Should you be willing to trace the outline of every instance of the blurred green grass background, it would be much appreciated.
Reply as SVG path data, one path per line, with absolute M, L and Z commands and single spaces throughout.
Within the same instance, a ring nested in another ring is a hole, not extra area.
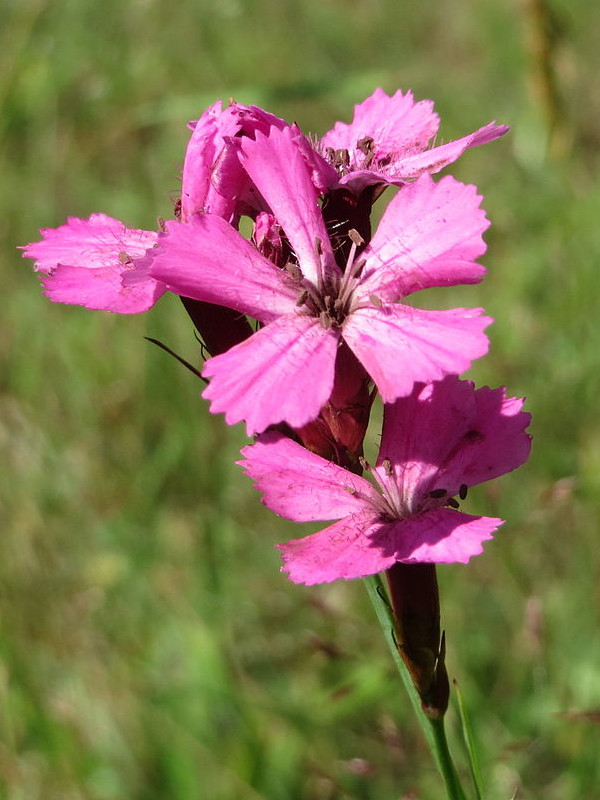
M 501 516 L 508 522 L 473 564 L 439 569 L 450 674 L 459 681 L 472 715 L 489 798 L 568 800 L 600 797 L 600 666 L 599 607 L 600 385 L 600 188 L 597 181 L 600 134 L 600 6 L 584 0 L 445 0 L 430 4 L 377 0 L 180 0 L 175 5 L 162 0 L 0 0 L 0 225 L 4 309 L 0 321 L 0 516 L 0 797 L 12 800 L 398 800 L 434 800 L 444 794 L 359 582 L 311 588 L 293 586 L 281 574 L 273 544 L 298 532 L 266 512 L 233 462 L 244 435 L 208 414 L 194 377 L 142 338 L 155 335 L 195 362 L 198 353 L 191 326 L 175 298 L 165 298 L 150 314 L 129 318 L 51 304 L 42 296 L 36 279 L 14 246 L 38 239 L 38 228 L 60 225 L 67 216 L 103 211 L 136 227 L 154 228 L 156 216 L 170 217 L 187 136 L 186 123 L 219 97 L 255 102 L 313 132 L 324 132 L 376 87 L 412 89 L 418 99 L 432 98 L 442 118 L 442 140 L 460 137 L 493 119 L 512 125 L 508 138 L 466 154 L 451 172 L 481 188 L 493 225 L 487 236 L 489 277 L 481 286 L 451 290 L 441 303 L 484 305 L 494 317 L 491 354 L 472 369 L 474 378 L 527 396 L 536 441 L 531 462 L 517 473 L 471 493 L 466 509 Z M 451 709 L 448 729 L 462 769 L 456 714 Z

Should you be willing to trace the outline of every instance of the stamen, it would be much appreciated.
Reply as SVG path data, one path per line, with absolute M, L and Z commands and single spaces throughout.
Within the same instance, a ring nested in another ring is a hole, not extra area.
M 301 281 L 303 276 L 300 268 L 297 264 L 288 261 L 284 266 L 285 271 L 290 275 L 294 281 Z
M 405 514 L 408 509 L 400 493 L 399 488 L 393 479 L 393 470 L 391 461 L 387 456 L 381 460 L 380 464 L 372 473 L 373 478 L 377 485 L 381 493 L 386 514 L 392 519 L 399 518 Z
M 330 147 L 326 147 L 325 152 L 327 158 L 335 169 L 342 175 L 348 171 L 350 160 L 348 151 L 344 149 L 335 150 Z
M 353 228 L 348 230 L 348 236 L 353 244 L 354 244 L 358 247 L 365 243 L 365 241 L 361 235 L 360 235 L 356 229 Z
M 351 277 L 358 279 L 361 275 L 364 268 L 366 264 L 366 260 L 363 259 L 356 262 L 352 265 L 351 272 Z
M 297 308 L 305 304 L 310 295 L 309 294 L 308 290 L 304 289 L 299 293 L 299 294 L 295 304 Z
M 316 264 L 317 279 L 316 283 L 320 290 L 322 290 L 325 280 L 327 272 L 324 267 L 323 260 L 323 256 L 324 252 L 323 247 L 323 243 L 320 237 L 315 237 L 314 244 L 314 253 Z
M 433 499 L 439 499 L 446 495 L 447 495 L 447 489 L 442 488 L 438 488 L 429 492 L 429 497 Z
M 359 244 L 350 237 L 352 243 L 348 257 L 346 265 L 346 269 L 344 271 L 344 277 L 348 274 L 352 267 L 356 253 L 357 248 Z
M 325 330 L 329 330 L 332 326 L 332 319 L 326 311 L 321 311 L 319 315 L 319 319 L 322 326 Z
M 374 149 L 374 141 L 372 137 L 367 136 L 357 141 L 357 148 L 366 156 L 362 166 L 363 169 L 368 169 L 372 162 L 375 156 Z
M 358 247 L 364 244 L 364 240 L 355 229 L 349 229 L 348 235 L 352 243 L 343 275 L 338 296 L 343 306 L 347 308 L 353 291 L 356 287 L 356 282 L 360 275 L 366 263 L 364 259 L 355 262 L 356 251 Z
M 367 155 L 373 152 L 373 146 L 374 142 L 373 138 L 369 136 L 366 136 L 361 139 L 357 141 L 357 147 L 363 154 Z
M 461 500 L 465 500 L 467 496 L 468 488 L 467 484 L 462 484 L 459 489 L 459 497 Z

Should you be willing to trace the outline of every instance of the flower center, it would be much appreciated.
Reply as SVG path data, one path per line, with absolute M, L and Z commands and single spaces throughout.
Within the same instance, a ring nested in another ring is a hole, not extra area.
M 364 158 L 359 168 L 357 164 L 351 165 L 350 152 L 346 149 L 335 149 L 329 146 L 325 150 L 325 157 L 337 172 L 340 177 L 344 176 L 354 169 L 361 169 L 366 170 L 370 169 L 375 158 L 375 143 L 372 137 L 366 136 L 356 141 L 356 151 L 362 153 Z
M 380 519 L 385 522 L 392 522 L 416 514 L 432 511 L 438 508 L 448 507 L 459 510 L 459 503 L 454 495 L 458 494 L 459 500 L 464 500 L 467 496 L 467 484 L 462 484 L 456 492 L 442 487 L 431 489 L 424 496 L 417 492 L 408 496 L 402 490 L 394 476 L 394 471 L 391 460 L 385 457 L 377 468 L 372 469 L 366 461 L 361 460 L 361 465 L 366 472 L 370 472 L 381 493 L 380 501 L 377 505 Z
M 285 268 L 298 290 L 297 307 L 303 308 L 301 313 L 318 318 L 322 326 L 326 329 L 341 327 L 348 315 L 352 313 L 355 305 L 353 293 L 360 280 L 365 261 L 360 259 L 355 260 L 357 248 L 365 243 L 356 230 L 352 229 L 347 233 L 352 243 L 344 272 L 322 269 L 317 286 L 303 278 L 300 268 L 294 264 L 287 264 Z M 317 240 L 315 247 L 318 257 L 321 258 L 322 252 L 321 243 Z

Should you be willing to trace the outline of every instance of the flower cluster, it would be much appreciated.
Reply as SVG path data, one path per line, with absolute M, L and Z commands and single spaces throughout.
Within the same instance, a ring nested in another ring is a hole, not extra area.
M 150 309 L 166 291 L 179 295 L 211 354 L 203 367 L 212 412 L 223 412 L 228 423 L 244 422 L 255 443 L 243 449 L 242 465 L 263 495 L 263 502 L 277 514 L 296 521 L 339 520 L 318 533 L 280 545 L 285 570 L 293 581 L 310 584 L 376 574 L 400 563 L 465 562 L 478 552 L 503 520 L 460 513 L 456 496 L 463 499 L 468 487 L 510 471 L 527 459 L 529 415 L 522 411 L 522 400 L 507 397 L 503 389 L 477 388 L 457 377 L 489 349 L 485 329 L 492 320 L 479 309 L 428 310 L 412 304 L 412 296 L 422 289 L 480 282 L 486 269 L 476 260 L 486 251 L 482 236 L 488 225 L 476 188 L 446 176 L 436 181 L 432 176 L 471 148 L 501 137 L 508 128 L 492 123 L 459 140 L 431 147 L 440 123 L 430 101 L 415 102 L 410 93 L 376 91 L 355 109 L 352 123 L 338 123 L 320 139 L 309 138 L 296 126 L 253 106 L 214 104 L 194 123 L 183 166 L 181 195 L 172 218 L 157 231 L 135 230 L 100 212 L 42 232 L 42 240 L 23 248 L 34 261 L 49 299 L 112 312 L 137 313 Z M 374 398 L 379 393 L 385 407 L 379 455 L 372 469 L 364 460 L 363 443 Z M 389 186 L 396 187 L 375 231 L 371 225 L 372 207 Z M 250 219 L 252 235 L 246 239 L 240 231 L 242 217 Z

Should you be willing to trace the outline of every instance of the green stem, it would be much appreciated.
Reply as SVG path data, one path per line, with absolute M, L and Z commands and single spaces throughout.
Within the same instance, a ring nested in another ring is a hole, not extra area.
M 435 751 L 434 753 L 438 767 L 445 781 L 448 798 L 455 800 L 467 800 L 458 777 L 449 749 L 444 726 L 444 718 L 432 719 L 425 717 L 430 726 L 435 744 Z
M 406 666 L 399 653 L 394 637 L 394 618 L 389 604 L 386 599 L 386 593 L 380 577 L 377 575 L 364 579 L 367 590 L 383 632 L 403 682 L 436 764 L 444 780 L 448 799 L 453 800 L 467 800 L 462 788 L 449 750 L 445 732 L 443 718 L 433 719 L 426 716 L 421 705 L 421 700 Z

